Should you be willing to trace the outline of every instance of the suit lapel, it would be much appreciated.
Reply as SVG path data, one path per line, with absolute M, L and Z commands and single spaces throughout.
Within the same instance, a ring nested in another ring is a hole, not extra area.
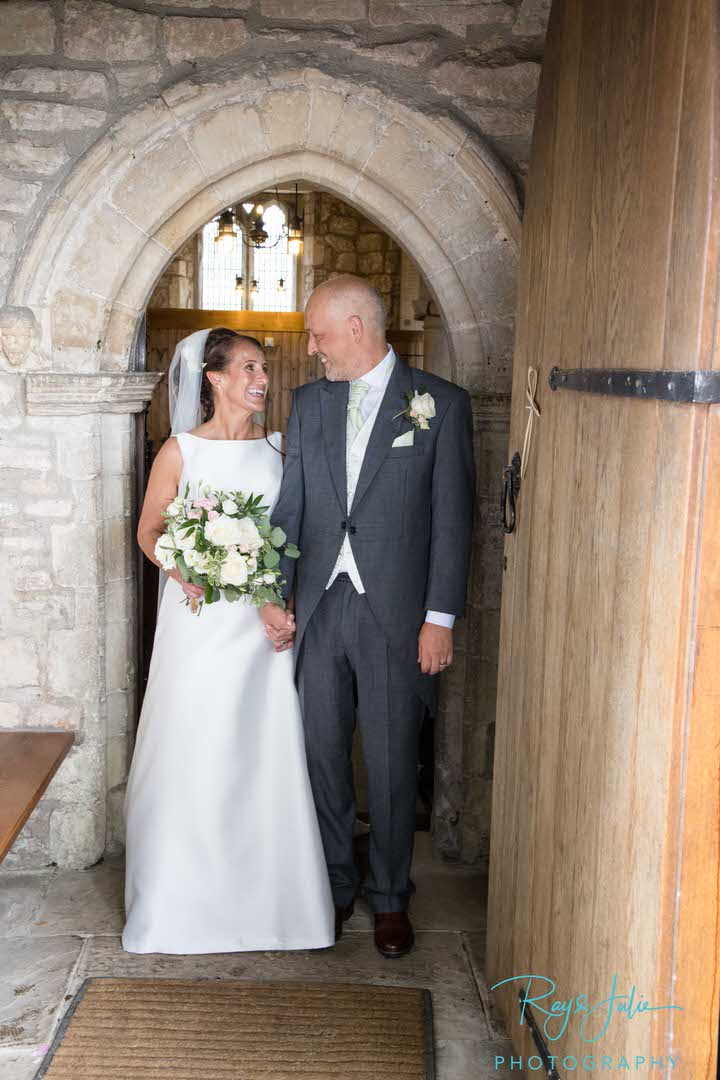
M 343 513 L 347 514 L 347 483 L 346 460 L 347 422 L 347 408 L 349 397 L 349 382 L 334 382 L 325 381 L 320 397 L 323 435 L 328 462 L 333 481 Z
M 408 402 L 406 391 L 413 388 L 413 379 L 410 367 L 398 358 L 385 391 L 367 446 L 352 505 L 353 512 L 368 489 L 380 466 L 386 457 L 405 420 L 403 416 L 398 414 L 407 408 Z

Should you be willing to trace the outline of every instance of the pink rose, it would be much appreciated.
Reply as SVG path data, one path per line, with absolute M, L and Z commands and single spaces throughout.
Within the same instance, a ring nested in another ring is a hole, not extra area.
M 202 510 L 195 509 L 190 511 L 187 515 L 189 519 L 201 520 L 202 515 Z
M 213 509 L 217 504 L 217 500 L 213 497 L 194 499 L 193 506 L 198 508 L 205 509 L 209 511 Z
M 211 509 L 208 514 L 208 516 L 209 520 L 213 520 L 218 517 L 220 516 L 218 512 L 214 510 Z
M 412 409 L 411 409 L 409 414 L 411 418 L 417 418 L 417 414 L 416 410 Z

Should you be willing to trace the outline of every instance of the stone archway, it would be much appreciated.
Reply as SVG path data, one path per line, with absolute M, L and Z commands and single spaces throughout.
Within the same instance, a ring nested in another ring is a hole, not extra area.
M 48 657 L 48 696 L 76 697 L 82 706 L 78 745 L 57 783 L 47 848 L 61 865 L 86 866 L 101 855 L 106 843 L 105 805 L 108 798 L 110 847 L 117 843 L 134 695 L 134 633 L 131 516 L 134 449 L 132 413 L 143 409 L 156 377 L 129 370 L 135 333 L 151 290 L 181 244 L 220 209 L 274 183 L 301 178 L 340 196 L 384 227 L 420 266 L 441 311 L 451 350 L 446 374 L 473 392 L 481 438 L 488 419 L 505 432 L 520 219 L 512 181 L 477 138 L 446 118 L 424 116 L 375 90 L 306 69 L 268 77 L 255 75 L 205 86 L 192 82 L 180 83 L 124 119 L 86 154 L 64 183 L 25 250 L 12 283 L 9 303 L 33 310 L 43 344 L 24 363 L 29 430 L 55 447 L 54 467 L 73 477 L 74 513 L 70 524 L 53 527 L 53 559 L 77 616 Z M 439 774 L 438 837 L 446 853 L 461 854 L 463 715 L 469 643 L 477 629 L 467 625 L 460 636 L 460 656 L 445 686 L 444 750 Z M 481 617 L 487 553 L 500 552 L 497 544 L 478 554 L 472 598 Z

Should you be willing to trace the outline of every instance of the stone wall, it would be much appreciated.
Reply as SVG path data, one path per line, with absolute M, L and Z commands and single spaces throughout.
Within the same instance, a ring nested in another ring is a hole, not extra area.
M 391 237 L 347 203 L 327 193 L 319 192 L 307 194 L 304 201 L 306 238 L 303 280 L 305 301 L 313 288 L 338 273 L 351 273 L 366 278 L 382 295 L 386 305 L 389 328 L 399 328 L 399 308 L 401 281 L 401 250 Z
M 390 92 L 428 113 L 449 113 L 483 137 L 521 183 L 528 159 L 533 110 L 549 0 L 242 0 L 190 0 L 176 4 L 168 0 L 144 0 L 141 11 L 127 0 L 6 0 L 0 7 L 0 301 L 4 299 L 11 269 L 21 245 L 61 179 L 116 119 L 185 77 L 207 72 L 315 64 L 332 74 L 354 77 Z

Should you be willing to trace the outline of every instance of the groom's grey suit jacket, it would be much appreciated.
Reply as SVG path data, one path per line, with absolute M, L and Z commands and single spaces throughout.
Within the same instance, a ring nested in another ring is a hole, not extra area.
M 471 546 L 474 482 L 471 402 L 467 391 L 439 377 L 415 369 L 398 359 L 390 378 L 370 436 L 351 509 L 347 509 L 346 442 L 349 383 L 320 380 L 297 388 L 293 395 L 286 442 L 286 458 L 282 486 L 272 514 L 272 524 L 281 527 L 302 552 L 299 560 L 282 559 L 285 600 L 294 590 L 297 627 L 295 654 L 299 657 L 306 627 L 325 589 L 347 532 L 369 604 L 391 649 L 401 663 L 412 686 L 431 709 L 435 710 L 437 678 L 423 675 L 417 662 L 418 636 L 428 610 L 464 615 Z M 406 391 L 423 389 L 433 396 L 437 412 L 426 430 L 415 430 L 413 446 L 392 447 L 393 440 L 413 427 L 409 420 L 399 414 L 408 404 Z

